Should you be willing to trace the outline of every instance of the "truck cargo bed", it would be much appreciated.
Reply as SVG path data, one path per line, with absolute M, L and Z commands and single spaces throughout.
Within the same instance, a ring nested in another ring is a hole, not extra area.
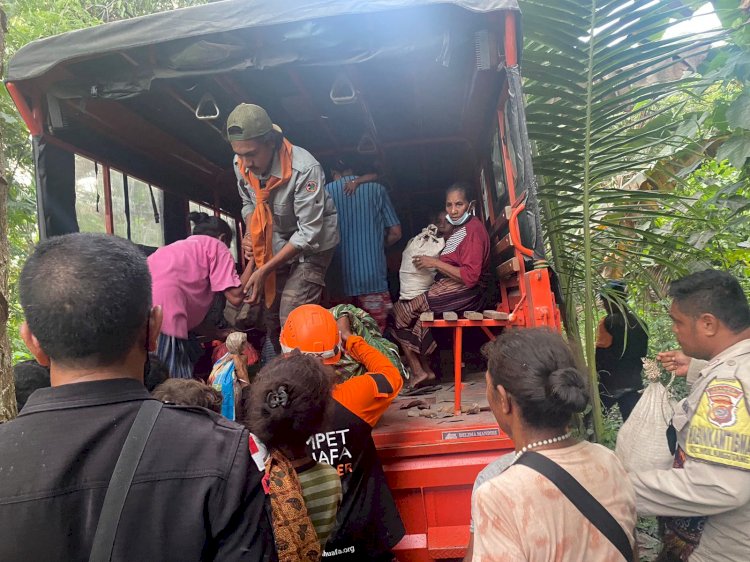
M 479 413 L 432 418 L 410 415 L 405 406 L 420 399 L 431 407 L 423 412 L 453 412 L 453 384 L 441 384 L 440 388 L 422 396 L 399 396 L 372 433 L 408 534 L 395 549 L 399 562 L 462 558 L 469 538 L 470 503 L 473 484 L 479 471 L 501 455 L 513 450 L 513 443 L 498 427 L 486 401 L 484 372 L 464 374 L 462 401 L 462 409 L 479 408 Z

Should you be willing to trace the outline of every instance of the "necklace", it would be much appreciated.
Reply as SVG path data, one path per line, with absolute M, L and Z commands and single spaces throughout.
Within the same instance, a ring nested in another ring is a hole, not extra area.
M 537 447 L 544 446 L 560 442 L 566 440 L 572 436 L 572 432 L 568 430 L 568 432 L 564 434 L 559 436 L 538 441 L 524 446 L 520 451 L 516 453 L 514 461 L 518 459 L 522 454 Z

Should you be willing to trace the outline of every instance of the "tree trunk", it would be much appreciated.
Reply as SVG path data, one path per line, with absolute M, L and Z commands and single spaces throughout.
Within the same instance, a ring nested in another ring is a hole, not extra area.
M 12 363 L 12 354 L 7 331 L 7 323 L 9 314 L 8 295 L 8 283 L 10 259 L 7 214 L 8 184 L 6 173 L 4 154 L 0 150 L 0 423 L 14 418 L 17 414 Z M 0 74 L 4 76 L 5 44 L 5 36 L 7 29 L 7 22 L 5 12 L 0 8 Z M 2 131 L 0 127 L 0 147 L 3 143 Z

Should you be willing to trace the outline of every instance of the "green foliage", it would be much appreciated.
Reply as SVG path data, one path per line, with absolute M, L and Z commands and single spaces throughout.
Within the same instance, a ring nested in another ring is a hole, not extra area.
M 597 386 L 594 352 L 594 328 L 597 316 L 595 294 L 606 276 L 614 274 L 655 284 L 655 272 L 665 270 L 674 275 L 683 273 L 696 248 L 674 237 L 648 227 L 657 218 L 688 215 L 691 210 L 676 193 L 654 190 L 642 190 L 627 180 L 638 173 L 645 174 L 659 161 L 666 147 L 684 147 L 685 132 L 677 134 L 692 91 L 709 86 L 700 76 L 671 73 L 676 58 L 705 54 L 717 38 L 716 32 L 691 36 L 669 36 L 664 32 L 692 13 L 681 5 L 666 1 L 631 0 L 565 0 L 552 4 L 539 0 L 526 0 L 521 6 L 525 17 L 524 28 L 527 42 L 523 61 L 528 99 L 527 117 L 529 133 L 536 146 L 535 172 L 541 176 L 540 191 L 545 217 L 545 225 L 556 267 L 561 276 L 569 303 L 568 318 L 580 313 L 583 323 L 583 341 L 593 389 Z M 595 434 L 600 438 L 604 429 L 597 395 L 593 404 Z
M 0 88 L 0 117 L 3 129 L 3 148 L 8 169 L 9 189 L 8 212 L 9 238 L 11 253 L 10 257 L 9 294 L 10 312 L 8 327 L 14 362 L 29 358 L 29 353 L 18 335 L 22 317 L 17 291 L 20 269 L 37 239 L 36 205 L 30 137 L 27 128 L 18 114 L 6 88 Z M 73 0 L 50 0 L 44 3 L 31 0 L 11 0 L 4 5 L 8 18 L 8 32 L 6 36 L 6 55 L 8 60 L 22 46 L 41 37 L 95 24 L 97 20 L 88 13 L 81 2 Z
M 0 122 L 3 132 L 3 150 L 5 154 L 9 181 L 8 221 L 11 252 L 9 287 L 10 316 L 8 328 L 14 362 L 29 358 L 29 354 L 19 335 L 22 313 L 17 295 L 18 277 L 22 265 L 37 240 L 37 229 L 36 202 L 31 144 L 28 131 L 5 88 L 0 88 Z M 6 36 L 6 54 L 5 69 L 9 59 L 23 46 L 37 39 L 114 20 L 144 15 L 149 13 L 205 3 L 205 0 L 139 0 L 135 1 L 115 0 L 101 4 L 83 0 L 7 0 L 3 6 L 8 18 L 8 32 Z M 150 199 L 144 199 L 143 207 L 150 206 Z

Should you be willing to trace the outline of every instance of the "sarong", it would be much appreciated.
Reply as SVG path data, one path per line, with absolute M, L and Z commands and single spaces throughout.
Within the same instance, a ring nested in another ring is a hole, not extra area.
M 399 301 L 394 304 L 395 327 L 394 334 L 395 339 L 405 348 L 422 355 L 431 355 L 435 350 L 437 345 L 432 336 L 431 330 L 423 325 L 419 318 L 422 313 L 430 311 L 437 313 L 450 312 L 461 313 L 468 310 L 475 310 L 480 306 L 482 298 L 480 286 L 469 289 L 462 283 L 445 277 L 435 282 L 429 290 L 421 295 L 409 301 Z

